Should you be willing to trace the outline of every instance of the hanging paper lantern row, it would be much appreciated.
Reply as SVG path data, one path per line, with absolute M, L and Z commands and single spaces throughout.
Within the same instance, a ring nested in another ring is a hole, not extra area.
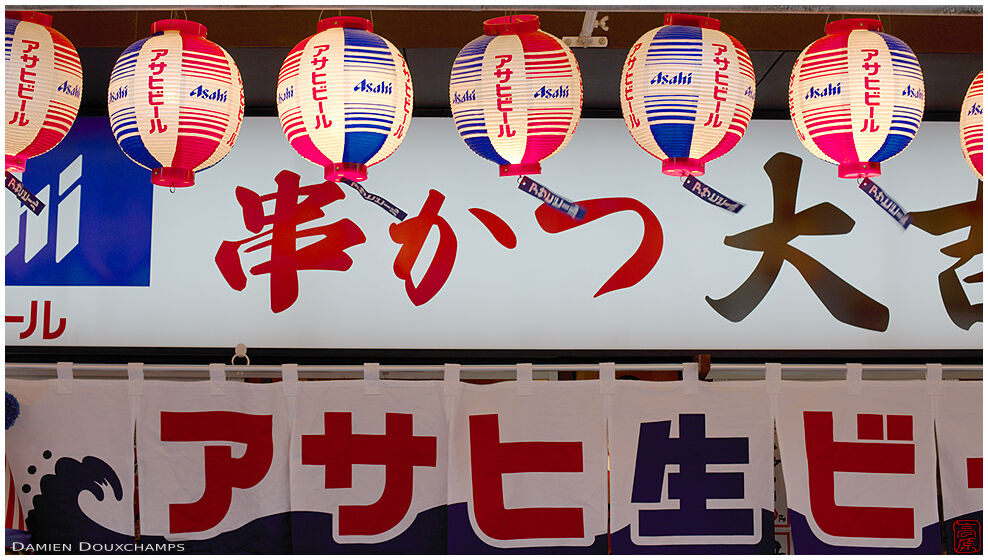
M 52 17 L 46 14 L 26 11 L 6 11 L 5 17 L 5 169 L 11 172 L 23 172 L 27 159 L 46 152 L 56 146 L 67 134 L 77 115 L 81 99 L 82 85 L 82 69 L 78 53 L 70 41 L 63 35 L 51 27 Z
M 450 101 L 455 127 L 466 143 L 475 153 L 499 165 L 500 176 L 508 176 L 541 173 L 540 162 L 558 152 L 569 142 L 579 121 L 583 97 L 581 73 L 570 48 L 557 38 L 539 29 L 539 18 L 534 15 L 517 15 L 491 19 L 484 22 L 484 35 L 470 42 L 459 52 L 452 67 L 450 83 Z
M 983 70 L 976 77 L 967 91 L 961 109 L 959 125 L 962 151 L 969 166 L 979 179 L 983 179 Z
M 394 45 L 374 33 L 372 23 L 366 19 L 354 17 L 335 17 L 319 21 L 316 34 L 302 41 L 291 50 L 280 70 L 277 87 L 278 113 L 285 134 L 292 147 L 304 158 L 325 168 L 325 179 L 333 181 L 342 180 L 361 181 L 367 178 L 367 168 L 384 160 L 398 148 L 409 126 L 413 104 L 413 93 L 411 77 L 404 59 Z
M 112 132 L 122 150 L 131 160 L 152 171 L 152 183 L 173 188 L 194 185 L 194 173 L 208 168 L 224 158 L 235 143 L 244 115 L 244 97 L 242 81 L 235 61 L 223 48 L 206 39 L 206 27 L 193 21 L 172 19 L 156 21 L 151 27 L 152 36 L 138 41 L 128 47 L 118 59 L 111 74 L 108 90 L 108 107 Z
M 637 143 L 650 154 L 663 161 L 662 173 L 677 176 L 698 176 L 704 173 L 705 164 L 731 150 L 742 138 L 752 115 L 755 98 L 755 77 L 750 57 L 739 41 L 719 30 L 720 22 L 713 18 L 681 14 L 667 14 L 663 26 L 649 31 L 640 37 L 632 47 L 625 61 L 621 89 L 621 105 L 625 123 Z
M 880 175 L 880 163 L 898 154 L 912 141 L 921 123 L 924 107 L 924 86 L 922 72 L 916 56 L 904 42 L 881 31 L 881 21 L 871 19 L 847 19 L 833 22 L 826 26 L 827 35 L 811 44 L 799 55 L 792 72 L 789 91 L 790 112 L 799 140 L 817 157 L 838 165 L 838 176 L 844 178 L 862 178 Z

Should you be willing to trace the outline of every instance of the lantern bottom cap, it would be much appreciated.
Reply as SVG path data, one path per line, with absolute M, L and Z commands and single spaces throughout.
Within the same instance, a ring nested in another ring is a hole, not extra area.
M 705 163 L 698 159 L 688 158 L 669 158 L 663 161 L 662 168 L 662 172 L 667 175 L 674 176 L 700 176 L 704 174 L 705 170 Z
M 190 169 L 175 167 L 160 167 L 152 170 L 152 183 L 156 185 L 168 187 L 188 187 L 194 185 L 194 171 Z
M 841 178 L 864 178 L 878 176 L 881 174 L 880 162 L 872 162 L 860 162 L 842 163 L 838 164 L 838 176 Z
M 21 156 L 5 154 L 5 170 L 9 172 L 15 172 L 17 173 L 24 172 L 26 163 L 26 158 L 21 157 Z
M 524 163 L 499 165 L 499 176 L 503 177 L 508 176 L 532 175 L 541 173 L 541 164 L 537 162 L 535 163 Z
M 367 166 L 360 163 L 346 162 L 335 163 L 331 166 L 325 167 L 324 178 L 329 181 L 338 181 L 344 178 L 355 182 L 366 181 L 368 174 Z

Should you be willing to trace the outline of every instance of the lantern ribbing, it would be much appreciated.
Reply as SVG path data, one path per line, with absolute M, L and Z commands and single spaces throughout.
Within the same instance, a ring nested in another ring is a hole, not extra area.
M 976 77 L 967 91 L 961 109 L 959 122 L 960 140 L 963 154 L 969 166 L 979 179 L 983 179 L 983 70 Z
M 484 35 L 468 43 L 458 54 L 453 64 L 450 80 L 450 104 L 456 129 L 469 148 L 482 157 L 497 164 L 501 176 L 528 175 L 541 173 L 540 162 L 561 150 L 570 140 L 579 121 L 583 97 L 581 74 L 571 50 L 556 37 L 540 30 L 538 17 L 533 15 L 514 15 L 484 21 Z
M 321 20 L 317 26 L 318 32 L 297 44 L 289 53 L 280 70 L 277 87 L 277 109 L 284 133 L 290 144 L 302 157 L 324 168 L 325 179 L 333 181 L 344 179 L 361 182 L 367 178 L 367 169 L 385 159 L 395 152 L 407 133 L 413 108 L 412 80 L 406 63 L 397 48 L 381 36 L 374 34 L 372 22 L 362 18 L 344 16 Z
M 77 51 L 66 37 L 51 27 L 52 19 L 50 15 L 26 11 L 6 11 L 5 19 L 5 170 L 13 172 L 23 172 L 28 159 L 44 153 L 56 146 L 67 134 L 77 116 L 82 94 L 82 66 Z
M 627 128 L 640 147 L 663 162 L 662 172 L 672 176 L 702 175 L 708 162 L 727 153 L 739 142 L 745 132 L 753 111 L 755 95 L 754 71 L 746 50 L 735 38 L 719 30 L 720 22 L 713 18 L 684 14 L 666 14 L 664 26 L 647 31 L 632 46 L 624 64 L 620 94 L 622 111 Z
M 912 141 L 921 123 L 924 106 L 924 88 L 922 72 L 917 59 L 909 47 L 897 38 L 881 32 L 880 20 L 857 18 L 832 22 L 826 26 L 826 36 L 812 43 L 798 57 L 791 75 L 789 91 L 790 113 L 798 138 L 811 153 L 838 166 L 838 175 L 843 178 L 861 178 L 880 175 L 880 163 L 898 154 Z
M 194 174 L 215 165 L 227 155 L 238 136 L 244 113 L 244 97 L 242 81 L 235 61 L 223 48 L 206 39 L 206 26 L 187 20 L 170 19 L 153 22 L 151 36 L 129 46 L 118 59 L 111 73 L 107 100 L 112 131 L 122 151 L 134 162 L 152 171 L 152 184 L 171 187 L 186 187 L 194 184 Z

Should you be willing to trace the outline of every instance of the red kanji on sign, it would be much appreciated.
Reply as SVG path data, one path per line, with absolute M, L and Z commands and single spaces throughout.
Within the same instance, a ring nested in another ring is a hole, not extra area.
M 324 412 L 324 435 L 302 435 L 302 465 L 320 465 L 325 467 L 325 488 L 353 488 L 352 467 L 357 464 L 385 466 L 385 486 L 380 498 L 370 505 L 340 505 L 337 520 L 340 535 L 379 535 L 397 526 L 406 515 L 412 503 L 414 466 L 437 467 L 437 436 L 413 436 L 413 418 L 411 414 L 386 413 L 386 430 L 384 435 L 354 434 L 352 427 L 352 412 Z
M 218 525 L 226 515 L 231 505 L 233 488 L 247 489 L 256 485 L 264 478 L 271 466 L 273 453 L 272 416 L 241 413 L 228 411 L 182 412 L 161 411 L 161 442 L 178 442 L 224 441 L 245 444 L 246 449 L 241 457 L 232 458 L 232 445 L 205 445 L 203 453 L 205 488 L 200 499 L 192 503 L 169 504 L 169 531 L 173 533 L 185 533 L 205 531 Z
M 502 475 L 512 473 L 549 472 L 583 473 L 582 442 L 543 442 L 539 441 L 503 442 L 500 439 L 497 413 L 469 416 L 470 449 L 474 515 L 478 526 L 489 537 L 501 540 L 550 538 L 583 538 L 583 508 L 564 507 L 505 508 Z
M 653 269 L 661 254 L 663 243 L 663 232 L 660 222 L 648 207 L 636 199 L 622 198 L 605 198 L 577 201 L 576 204 L 586 207 L 586 214 L 583 220 L 579 221 L 544 204 L 537 208 L 535 214 L 537 222 L 543 230 L 549 233 L 558 233 L 591 223 L 596 220 L 618 212 L 628 211 L 638 214 L 644 225 L 643 238 L 637 250 L 605 283 L 594 296 L 595 298 L 608 292 L 633 286 L 642 280 Z
M 405 281 L 406 292 L 413 304 L 419 306 L 431 300 L 439 291 L 450 276 L 455 259 L 457 247 L 457 240 L 454 232 L 446 220 L 438 215 L 445 197 L 436 190 L 430 189 L 427 199 L 418 215 L 398 223 L 391 224 L 389 230 L 392 240 L 402 246 L 394 262 L 394 272 L 397 277 Z M 411 271 L 425 243 L 429 233 L 433 227 L 439 228 L 439 243 L 434 257 L 418 286 L 411 279 Z
M 224 241 L 216 253 L 215 262 L 229 285 L 240 292 L 246 287 L 247 280 L 240 260 L 239 247 L 267 236 L 271 238 L 246 248 L 247 253 L 267 247 L 271 249 L 271 260 L 250 268 L 251 275 L 271 274 L 271 310 L 276 313 L 289 308 L 298 299 L 298 270 L 348 270 L 353 262 L 344 250 L 367 241 L 364 234 L 350 219 L 343 219 L 328 225 L 299 230 L 298 226 L 325 216 L 322 207 L 344 198 L 344 193 L 335 183 L 327 181 L 321 184 L 299 187 L 300 175 L 287 171 L 283 171 L 276 176 L 277 193 L 263 196 L 243 187 L 236 187 L 236 197 L 243 211 L 244 222 L 248 230 L 257 235 L 238 241 Z M 323 238 L 297 250 L 297 239 L 317 236 Z M 273 199 L 275 203 L 273 215 L 265 215 L 262 203 Z M 268 225 L 270 229 L 262 231 Z

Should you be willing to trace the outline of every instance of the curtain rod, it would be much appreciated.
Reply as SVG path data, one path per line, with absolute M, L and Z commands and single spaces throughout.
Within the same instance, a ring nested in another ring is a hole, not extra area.
M 782 364 L 783 379 L 844 379 L 846 364 Z M 208 379 L 209 365 L 165 365 L 143 364 L 146 379 Z M 922 379 L 927 366 L 919 364 L 862 364 L 862 371 L 870 373 L 864 379 Z M 348 365 L 298 365 L 299 377 L 307 379 L 360 379 L 363 375 L 363 364 Z M 444 365 L 395 365 L 381 364 L 380 369 L 381 379 L 442 379 Z M 765 369 L 765 364 L 711 364 L 708 378 L 720 380 L 760 379 Z M 460 365 L 461 379 L 485 379 L 508 380 L 514 379 L 515 364 L 493 365 Z M 281 379 L 281 365 L 224 365 L 224 369 L 229 379 L 257 378 L 266 379 Z M 75 378 L 127 378 L 127 364 L 73 364 L 72 369 Z M 52 378 L 56 376 L 56 364 L 6 364 L 6 378 Z M 532 364 L 535 379 L 558 379 L 558 371 L 599 371 L 601 364 Z M 983 365 L 942 365 L 944 379 L 983 379 Z M 622 372 L 643 372 L 682 371 L 683 363 L 664 364 L 615 364 L 618 375 Z

